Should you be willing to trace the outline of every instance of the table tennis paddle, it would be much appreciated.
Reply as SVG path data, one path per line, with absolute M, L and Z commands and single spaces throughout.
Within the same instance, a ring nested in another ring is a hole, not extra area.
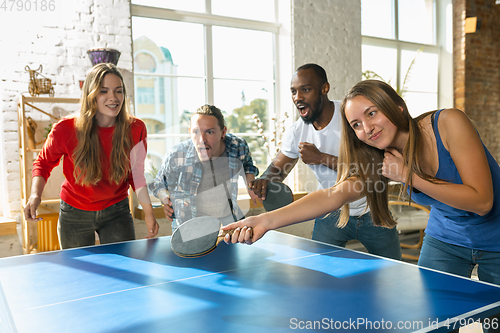
M 293 194 L 290 188 L 285 184 L 281 182 L 269 182 L 267 186 L 266 197 L 262 202 L 264 207 L 268 212 L 285 206 L 293 202 Z
M 180 257 L 189 258 L 193 258 L 202 256 L 212 252 L 227 234 L 232 235 L 236 229 L 226 230 L 221 230 L 222 224 L 218 218 L 207 216 L 193 218 L 181 224 L 174 232 L 171 237 L 171 247 L 173 252 Z

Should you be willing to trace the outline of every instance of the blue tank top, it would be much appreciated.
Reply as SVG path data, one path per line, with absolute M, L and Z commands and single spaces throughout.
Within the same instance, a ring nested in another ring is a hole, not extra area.
M 431 206 L 431 210 L 427 227 L 425 231 L 428 235 L 447 243 L 473 249 L 500 252 L 500 167 L 483 143 L 483 145 L 489 165 L 493 182 L 494 196 L 494 201 L 493 206 L 489 213 L 484 216 L 481 216 L 475 213 L 454 208 L 438 201 L 421 192 L 412 192 L 412 199 L 417 203 Z M 443 145 L 438 128 L 438 120 L 441 110 L 435 112 L 435 117 L 433 125 L 436 141 L 439 160 L 439 167 L 436 176 L 438 178 L 453 183 L 462 184 L 461 178 L 450 154 Z

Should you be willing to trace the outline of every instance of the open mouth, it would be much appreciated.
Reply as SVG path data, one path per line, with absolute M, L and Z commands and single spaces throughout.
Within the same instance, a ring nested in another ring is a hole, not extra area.
M 105 106 L 107 107 L 114 110 L 118 108 L 119 104 L 109 104 Z
M 302 118 L 306 118 L 308 116 L 310 108 L 306 105 L 302 104 L 297 104 L 296 106 L 299 113 Z
M 197 147 L 198 153 L 199 151 L 200 158 L 204 159 L 208 159 L 209 158 L 209 154 L 210 148 L 208 147 L 202 146 L 204 147 Z

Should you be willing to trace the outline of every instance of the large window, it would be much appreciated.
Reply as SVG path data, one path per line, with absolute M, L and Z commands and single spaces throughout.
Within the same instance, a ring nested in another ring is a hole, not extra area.
M 452 20 L 451 0 L 362 0 L 362 65 L 364 78 L 374 78 L 383 80 L 393 86 L 407 102 L 410 112 L 414 116 L 441 107 L 453 107 L 452 92 L 451 30 Z
M 278 25 L 275 21 L 275 0 L 192 0 L 188 1 L 150 0 L 132 0 L 132 28 L 134 63 L 135 114 L 145 121 L 148 128 L 148 162 L 152 171 L 160 167 L 162 159 L 171 147 L 183 140 L 189 138 L 188 129 L 190 114 L 203 104 L 212 104 L 220 108 L 224 113 L 229 132 L 245 138 L 249 144 L 254 160 L 261 171 L 265 170 L 273 154 L 269 150 L 273 144 L 271 140 L 272 130 L 269 125 L 276 112 L 276 83 L 275 54 Z M 262 124 L 260 129 L 253 115 L 257 115 Z

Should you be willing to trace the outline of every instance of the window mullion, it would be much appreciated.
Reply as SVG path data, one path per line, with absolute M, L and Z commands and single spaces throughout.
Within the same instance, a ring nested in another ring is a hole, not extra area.
M 206 89 L 207 103 L 214 106 L 214 87 L 213 78 L 214 80 L 213 71 L 213 49 L 212 45 L 213 45 L 212 41 L 213 37 L 212 32 L 212 25 L 205 25 L 205 46 L 206 54 L 205 58 L 206 74 Z
M 398 1 L 400 0 L 393 0 L 393 5 L 394 13 L 393 11 L 394 19 L 394 30 L 395 40 L 399 40 L 399 18 Z
M 397 62 L 396 67 L 397 65 L 396 72 L 396 86 L 398 89 L 402 89 L 401 84 L 402 86 L 401 77 L 401 47 L 399 41 L 399 15 L 398 4 L 399 0 L 393 0 L 394 16 L 394 22 L 395 26 L 394 27 L 395 39 L 397 43 Z

